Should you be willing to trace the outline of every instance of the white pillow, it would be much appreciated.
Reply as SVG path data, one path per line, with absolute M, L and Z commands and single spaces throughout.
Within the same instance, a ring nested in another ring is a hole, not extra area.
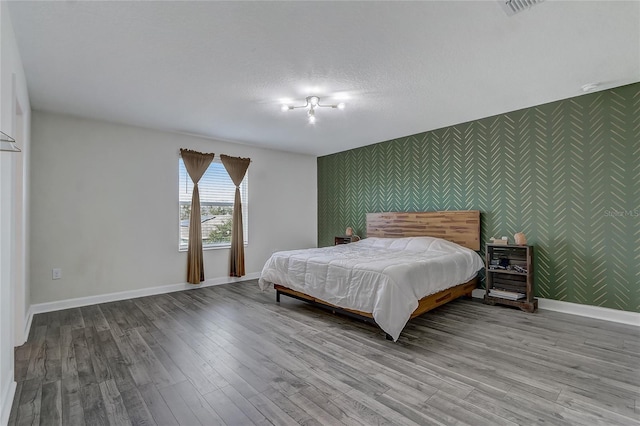
M 365 246 L 380 248 L 387 248 L 393 250 L 407 250 L 417 252 L 434 250 L 446 252 L 457 252 L 469 250 L 455 243 L 438 238 L 424 236 L 426 237 L 383 238 L 372 237 L 361 240 L 358 244 Z

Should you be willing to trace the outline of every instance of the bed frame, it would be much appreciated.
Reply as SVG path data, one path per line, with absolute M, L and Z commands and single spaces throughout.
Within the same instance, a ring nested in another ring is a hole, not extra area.
M 438 237 L 458 244 L 476 251 L 480 251 L 480 211 L 439 211 L 437 212 L 398 212 L 370 213 L 366 215 L 367 226 L 366 235 L 370 237 L 395 238 L 423 236 Z M 463 296 L 471 296 L 472 292 L 477 286 L 479 278 L 476 277 L 467 282 L 425 297 L 419 300 L 419 305 L 410 317 L 412 319 L 428 311 Z M 280 295 L 283 294 L 330 310 L 335 313 L 339 313 L 371 323 L 376 324 L 371 313 L 364 312 L 338 307 L 309 295 L 288 288 L 278 284 L 273 284 L 276 291 L 276 301 L 280 303 Z M 388 333 L 385 338 L 392 340 Z

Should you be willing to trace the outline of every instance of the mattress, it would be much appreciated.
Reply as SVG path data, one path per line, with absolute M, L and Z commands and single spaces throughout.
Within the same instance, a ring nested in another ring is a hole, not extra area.
M 446 240 L 429 237 L 409 237 L 405 238 L 368 238 L 357 242 L 329 247 L 277 252 L 273 254 L 265 264 L 259 282 L 260 289 L 264 290 L 272 284 L 278 284 L 309 295 L 339 307 L 371 313 L 377 324 L 396 341 L 421 298 L 469 281 L 484 266 L 481 258 L 476 252 Z

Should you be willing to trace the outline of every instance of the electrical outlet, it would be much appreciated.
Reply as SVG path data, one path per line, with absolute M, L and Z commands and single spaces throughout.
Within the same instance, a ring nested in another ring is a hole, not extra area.
M 61 268 L 55 268 L 53 269 L 52 270 L 52 279 L 54 280 L 60 280 L 62 275 Z

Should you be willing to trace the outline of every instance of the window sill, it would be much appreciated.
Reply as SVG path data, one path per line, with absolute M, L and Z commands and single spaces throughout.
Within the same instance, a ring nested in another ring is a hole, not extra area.
M 229 245 L 219 245 L 217 246 L 209 246 L 203 247 L 203 251 L 215 250 L 224 249 L 229 249 L 232 247 Z M 179 252 L 183 252 L 185 253 L 189 250 L 186 248 L 179 248 Z M 248 245 L 248 243 L 244 243 L 244 244 L 245 249 Z

